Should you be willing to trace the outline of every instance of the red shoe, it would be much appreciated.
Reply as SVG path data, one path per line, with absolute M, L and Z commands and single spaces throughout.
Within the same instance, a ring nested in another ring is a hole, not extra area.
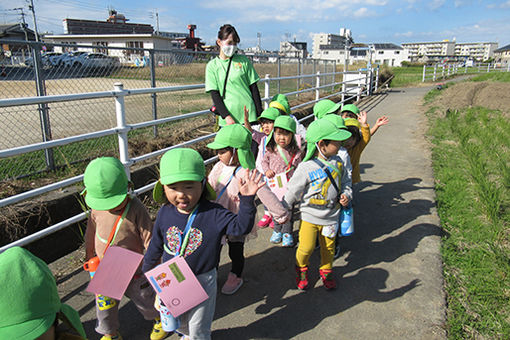
M 269 224 L 270 228 L 274 229 L 274 222 L 271 218 L 271 222 Z
M 267 227 L 271 222 L 272 224 L 272 217 L 270 215 L 266 214 L 265 214 L 258 223 L 258 227 L 263 228 Z
M 297 274 L 296 278 L 296 282 L 298 289 L 303 290 L 307 289 L 308 287 L 308 279 L 307 275 L 308 271 L 308 267 L 307 266 L 303 267 L 300 267 L 296 266 L 296 274 Z
M 324 287 L 328 290 L 333 289 L 335 289 L 337 286 L 336 282 L 333 276 L 332 270 L 330 269 L 320 269 L 319 272 L 323 282 Z

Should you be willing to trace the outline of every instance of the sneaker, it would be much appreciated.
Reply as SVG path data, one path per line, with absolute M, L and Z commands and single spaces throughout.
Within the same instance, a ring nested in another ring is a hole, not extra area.
M 123 339 L 121 335 L 117 332 L 117 334 L 113 336 L 109 335 L 103 335 L 100 340 L 121 340 Z
M 263 228 L 264 228 L 270 225 L 271 222 L 272 224 L 272 217 L 270 215 L 266 214 L 265 214 L 258 223 L 258 227 Z
M 282 246 L 285 247 L 293 247 L 294 243 L 293 236 L 289 233 L 284 233 L 283 235 L 282 242 Z
M 280 232 L 273 231 L 273 232 L 270 238 L 270 242 L 276 244 L 281 242 L 282 240 L 282 233 Z
M 152 331 L 150 335 L 150 339 L 153 340 L 160 340 L 165 338 L 168 334 L 168 333 L 163 330 L 160 318 L 156 318 L 154 321 L 154 323 Z
M 308 278 L 307 274 L 308 272 L 308 268 L 307 266 L 303 267 L 300 267 L 296 266 L 296 274 L 297 274 L 296 278 L 296 282 L 298 289 L 303 290 L 307 289 L 308 287 Z
M 336 282 L 333 276 L 332 270 L 330 269 L 320 269 L 319 272 L 323 282 L 324 287 L 328 290 L 333 289 L 335 289 L 337 286 Z
M 226 295 L 231 295 L 235 293 L 242 285 L 243 283 L 243 279 L 238 277 L 234 273 L 230 272 L 226 281 L 221 290 L 222 293 Z
M 274 222 L 271 218 L 271 221 L 269 225 L 270 228 L 274 229 Z

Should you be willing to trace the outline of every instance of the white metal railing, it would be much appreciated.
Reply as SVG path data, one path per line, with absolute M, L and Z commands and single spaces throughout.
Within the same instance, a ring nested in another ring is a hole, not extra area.
M 493 71 L 506 72 L 510 72 L 510 62 L 506 65 L 495 63 L 477 64 L 473 64 L 473 66 L 468 66 L 468 64 L 449 63 L 447 64 L 435 64 L 431 66 L 424 65 L 422 75 L 422 82 L 429 81 L 435 81 L 441 79 L 445 79 L 450 77 L 454 75 L 465 74 L 487 73 Z
M 154 126 L 202 115 L 209 114 L 209 110 L 203 110 L 172 117 L 164 118 L 133 124 L 126 124 L 126 119 L 124 97 L 129 96 L 156 93 L 193 90 L 204 88 L 205 84 L 137 89 L 124 89 L 122 83 L 115 83 L 113 91 L 34 97 L 0 99 L 0 108 L 44 103 L 65 102 L 87 99 L 108 98 L 115 98 L 117 127 L 113 128 L 24 146 L 0 150 L 0 159 L 40 150 L 46 150 L 54 147 L 110 135 L 117 134 L 119 147 L 119 158 L 124 166 L 126 173 L 130 179 L 130 167 L 134 164 L 160 155 L 173 148 L 192 145 L 199 142 L 214 137 L 216 133 L 205 135 L 188 141 L 146 154 L 130 158 L 128 151 L 128 132 L 132 130 Z M 293 79 L 315 78 L 315 86 L 301 90 L 284 94 L 291 95 L 315 91 L 315 99 L 297 105 L 291 108 L 296 109 L 313 104 L 320 100 L 341 94 L 342 98 L 341 103 L 373 93 L 374 89 L 377 90 L 378 70 L 374 73 L 373 68 L 365 71 L 358 71 L 359 78 L 349 80 L 350 84 L 357 81 L 358 87 L 354 94 L 350 96 L 346 93 L 346 81 L 321 84 L 321 77 L 343 75 L 350 72 L 340 72 L 322 73 L 295 76 L 270 78 L 268 74 L 260 80 L 264 85 L 264 96 L 262 100 L 267 108 L 270 101 L 270 82 Z M 83 181 L 83 174 L 5 198 L 0 200 L 0 208 L 10 205 Z M 0 248 L 0 252 L 14 246 L 23 246 L 85 219 L 88 213 L 84 212 L 79 214 L 4 246 Z M 333 88 L 341 84 L 342 90 L 320 98 L 320 89 Z M 154 186 L 155 182 L 133 191 L 137 195 L 151 190 Z M 206 165 L 216 160 L 216 156 L 205 161 Z M 302 122 L 310 118 L 314 115 L 309 115 L 298 120 Z

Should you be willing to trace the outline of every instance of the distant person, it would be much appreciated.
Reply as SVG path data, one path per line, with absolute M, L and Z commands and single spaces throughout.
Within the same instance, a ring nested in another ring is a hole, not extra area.
M 58 293 L 55 278 L 46 263 L 28 251 L 20 247 L 13 247 L 0 254 L 0 297 L 0 339 L 11 340 L 31 340 L 35 339 L 48 340 L 82 340 L 87 338 L 77 311 L 70 306 L 61 302 Z
M 85 171 L 84 176 L 85 189 L 83 193 L 86 203 L 91 209 L 85 236 L 86 257 L 87 261 L 96 256 L 101 259 L 109 245 L 116 245 L 143 255 L 149 244 L 152 235 L 153 223 L 143 203 L 136 197 L 131 197 L 128 193 L 129 182 L 122 163 L 118 159 L 111 157 L 101 157 L 90 162 Z M 146 320 L 154 320 L 153 329 L 150 336 L 151 340 L 163 339 L 168 334 L 162 330 L 158 311 L 154 307 L 155 294 L 139 267 L 126 290 L 125 295 L 130 298 Z M 118 315 L 119 301 L 106 296 L 96 295 L 96 312 L 97 318 L 96 331 L 104 336 L 100 340 L 123 339 L 118 330 L 120 326 Z
M 262 110 L 262 105 L 259 91 L 257 83 L 260 79 L 251 62 L 247 57 L 236 53 L 240 39 L 238 34 L 232 25 L 227 24 L 220 27 L 216 42 L 220 50 L 219 56 L 209 61 L 206 68 L 205 83 L 205 91 L 211 95 L 215 109 L 215 114 L 220 115 L 219 126 L 223 126 L 236 123 L 242 124 L 244 120 L 244 107 L 248 110 L 250 123 L 255 123 Z

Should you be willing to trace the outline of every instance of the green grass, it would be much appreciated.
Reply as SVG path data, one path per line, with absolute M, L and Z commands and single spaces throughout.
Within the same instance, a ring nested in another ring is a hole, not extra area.
M 408 67 L 392 67 L 391 70 L 395 76 L 391 82 L 391 87 L 400 87 L 407 86 L 418 83 L 422 82 L 423 70 L 423 66 L 412 66 Z
M 468 339 L 477 338 L 510 339 L 510 234 L 508 230 L 510 219 L 510 148 L 510 122 L 499 112 L 481 108 L 471 108 L 459 111 L 450 111 L 444 114 L 433 108 L 428 113 L 431 127 L 429 133 L 433 143 L 433 164 L 436 181 L 437 207 L 444 232 L 442 250 L 447 298 L 447 330 L 449 339 Z
M 481 75 L 471 78 L 470 81 L 480 82 L 481 81 L 491 81 L 506 82 L 510 82 L 510 72 L 491 72 L 489 73 L 481 74 Z

